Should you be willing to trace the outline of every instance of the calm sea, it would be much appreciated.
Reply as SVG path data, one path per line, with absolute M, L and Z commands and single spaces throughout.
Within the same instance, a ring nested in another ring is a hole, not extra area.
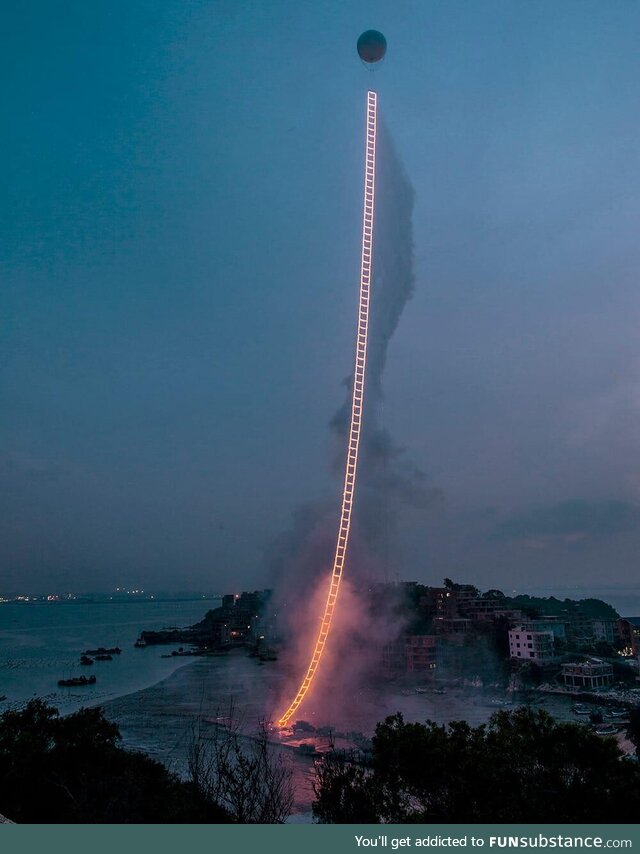
M 133 645 L 141 630 L 190 625 L 203 618 L 206 611 L 219 605 L 219 600 L 197 600 L 192 601 L 111 603 L 98 604 L 65 603 L 0 604 L 0 696 L 6 695 L 6 700 L 0 702 L 0 710 L 22 703 L 34 696 L 43 697 L 65 712 L 87 705 L 104 702 L 155 684 L 178 668 L 193 662 L 190 658 L 163 659 L 160 655 L 169 653 L 173 647 L 159 646 L 137 649 Z M 122 654 L 110 661 L 96 662 L 91 666 L 80 666 L 79 658 L 83 650 L 98 647 L 121 646 Z M 58 678 L 96 674 L 96 685 L 82 688 L 58 688 Z

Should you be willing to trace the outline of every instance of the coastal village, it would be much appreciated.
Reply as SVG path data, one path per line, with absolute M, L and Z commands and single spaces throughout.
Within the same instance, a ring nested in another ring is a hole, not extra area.
M 608 603 L 591 597 L 579 600 L 507 594 L 445 579 L 439 587 L 412 582 L 379 583 L 360 586 L 351 604 L 357 610 L 361 632 L 356 636 L 342 635 L 340 650 L 354 678 L 352 696 L 341 705 L 308 703 L 287 726 L 274 727 L 262 718 L 271 707 L 268 702 L 294 673 L 293 654 L 300 637 L 300 611 L 269 589 L 229 594 L 201 604 L 191 612 L 192 625 L 175 625 L 178 609 L 170 605 L 164 629 L 142 629 L 134 623 L 126 642 L 107 647 L 107 637 L 96 637 L 93 645 L 78 648 L 80 670 L 89 675 L 70 675 L 57 685 L 95 703 L 95 694 L 124 659 L 137 667 L 161 658 L 193 661 L 193 666 L 177 668 L 175 676 L 144 692 L 144 715 L 137 699 L 127 707 L 126 698 L 106 705 L 107 713 L 122 723 L 133 745 L 150 737 L 159 751 L 176 742 L 188 719 L 193 726 L 194 690 L 206 699 L 196 726 L 205 743 L 219 743 L 235 734 L 245 745 L 257 743 L 253 727 L 261 722 L 269 745 L 294 764 L 299 802 L 307 808 L 313 799 L 308 778 L 316 764 L 338 751 L 362 768 L 373 755 L 375 725 L 392 715 L 412 726 L 431 721 L 436 728 L 461 720 L 481 730 L 526 712 L 528 721 L 553 720 L 559 729 L 569 721 L 578 725 L 575 737 L 617 741 L 620 759 L 636 764 L 638 739 L 640 618 L 624 618 Z
M 609 605 L 597 599 L 564 600 L 526 596 L 507 597 L 501 590 L 479 591 L 475 586 L 445 579 L 443 586 L 433 587 L 413 582 L 374 585 L 360 591 L 370 617 L 375 666 L 371 678 L 407 691 L 446 691 L 462 685 L 504 693 L 505 697 L 535 692 L 575 697 L 575 714 L 593 717 L 593 724 L 604 734 L 613 733 L 628 711 L 640 703 L 640 619 L 624 619 Z M 260 666 L 276 660 L 289 641 L 275 608 L 271 590 L 223 595 L 220 607 L 210 610 L 202 621 L 188 628 L 141 632 L 138 645 L 179 644 L 173 655 L 222 655 L 243 646 Z M 594 711 L 594 703 L 606 706 L 603 714 Z M 389 638 L 389 623 L 398 630 Z

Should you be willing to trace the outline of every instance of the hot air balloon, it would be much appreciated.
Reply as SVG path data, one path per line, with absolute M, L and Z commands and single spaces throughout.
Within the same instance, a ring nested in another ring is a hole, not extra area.
M 387 43 L 383 34 L 375 30 L 367 30 L 360 35 L 357 42 L 357 51 L 361 59 L 367 63 L 375 63 L 381 60 L 386 53 Z

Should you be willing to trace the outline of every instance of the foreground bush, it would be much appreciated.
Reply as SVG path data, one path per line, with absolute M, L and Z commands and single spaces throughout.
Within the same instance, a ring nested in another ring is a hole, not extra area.
M 465 722 L 453 722 L 448 725 L 405 723 L 401 715 L 390 716 L 376 728 L 370 760 L 365 764 L 353 757 L 334 751 L 316 762 L 314 816 L 321 822 L 359 823 L 364 822 L 510 822 L 576 822 L 593 823 L 636 822 L 640 811 L 640 763 L 623 758 L 615 740 L 597 736 L 581 725 L 556 722 L 548 713 L 521 708 L 513 712 L 501 711 L 492 716 L 489 724 L 473 728 Z
M 83 709 L 66 717 L 60 717 L 56 709 L 39 700 L 32 700 L 22 711 L 8 711 L 0 716 L 0 811 L 18 823 L 179 823 L 227 822 L 231 820 L 228 812 L 206 797 L 192 784 L 183 782 L 160 763 L 142 754 L 126 750 L 118 745 L 120 738 L 118 727 L 106 719 L 100 709 Z

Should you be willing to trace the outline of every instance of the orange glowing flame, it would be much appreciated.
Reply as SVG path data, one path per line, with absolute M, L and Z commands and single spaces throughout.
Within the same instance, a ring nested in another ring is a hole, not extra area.
M 292 702 L 278 721 L 278 726 L 286 726 L 308 693 L 319 665 L 329 633 L 341 582 L 349 536 L 355 487 L 362 418 L 367 348 L 373 231 L 376 152 L 377 110 L 377 94 L 371 90 L 367 94 L 367 118 L 364 204 L 358 318 L 352 403 L 343 492 L 337 543 L 326 603 L 313 653 L 304 678 Z

